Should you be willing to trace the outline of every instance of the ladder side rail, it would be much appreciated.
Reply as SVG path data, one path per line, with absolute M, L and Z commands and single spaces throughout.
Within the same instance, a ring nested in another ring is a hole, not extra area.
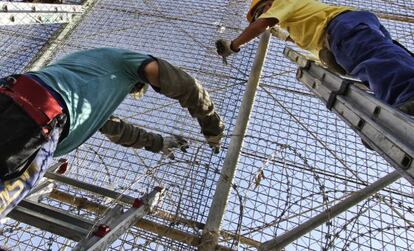
M 110 198 L 115 199 L 123 203 L 128 204 L 130 205 L 134 203 L 135 198 L 131 196 L 124 194 L 102 187 L 101 187 L 68 177 L 57 173 L 48 171 L 45 175 L 46 178 L 66 184 L 89 192 Z
M 42 204 L 27 200 L 24 200 L 7 215 L 9 217 L 15 220 L 61 236 L 76 241 L 80 241 L 87 234 L 89 229 L 92 227 L 92 223 L 82 218 L 67 214 L 67 212 Z
M 410 119 L 409 116 L 401 112 L 357 87 L 358 82 L 344 78 L 341 78 L 335 74 L 313 63 L 312 64 L 308 71 L 312 75 L 323 82 L 321 83 L 326 86 L 331 86 L 335 87 L 330 90 L 337 90 L 344 81 L 349 81 L 353 83 L 349 88 L 346 95 L 341 95 L 337 96 L 337 100 L 342 99 L 349 104 L 352 105 L 356 113 L 364 114 L 373 120 L 382 127 L 389 131 L 393 131 L 393 135 L 394 135 L 407 146 L 404 150 L 408 151 L 414 148 L 414 134 L 412 133 L 414 128 L 414 120 Z
M 371 144 L 373 148 L 395 168 L 403 176 L 412 184 L 414 185 L 414 178 L 412 164 L 412 156 L 414 156 L 414 152 L 410 150 L 403 151 L 401 146 L 408 148 L 400 141 L 388 130 L 380 127 L 378 123 L 367 116 L 363 113 L 359 112 L 355 112 L 355 108 L 342 97 L 338 97 L 333 109 L 337 115 L 341 117 L 345 123 L 349 125 L 360 137 Z M 313 82 L 314 77 L 309 77 L 305 71 L 302 80 L 305 84 L 306 79 L 311 79 L 310 82 Z M 328 91 L 326 87 L 321 86 L 320 89 L 326 89 L 324 90 L 320 90 L 320 93 L 327 93 Z
M 382 102 L 366 92 L 351 84 L 347 90 L 336 97 L 332 106 L 332 110 L 346 122 L 361 138 L 367 142 L 382 156 L 403 176 L 414 186 L 414 165 L 413 161 L 414 153 L 414 135 L 409 133 L 414 131 L 414 122 L 407 116 Z M 308 60 L 302 55 L 289 48 L 285 50 L 285 55 L 300 66 L 297 76 L 298 80 L 304 83 L 311 91 L 326 103 L 328 103 L 331 97 L 346 81 L 356 83 L 355 81 L 343 78 Z
M 154 208 L 160 200 L 163 193 L 164 189 L 156 186 L 152 192 L 146 195 L 142 198 L 136 201 L 133 206 L 128 211 L 123 214 L 119 216 L 115 215 L 120 211 L 118 207 L 114 209 L 115 213 L 112 217 L 112 215 L 107 216 L 102 222 L 107 228 L 108 232 L 104 233 L 96 234 L 97 232 L 93 235 L 78 244 L 73 250 L 97 250 L 104 250 L 108 247 L 130 228 L 139 220 L 145 216 L 151 213 Z M 100 229 L 103 225 L 98 226 Z

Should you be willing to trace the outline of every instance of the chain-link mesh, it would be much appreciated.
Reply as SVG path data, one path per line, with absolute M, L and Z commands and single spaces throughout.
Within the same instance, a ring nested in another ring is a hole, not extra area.
M 178 153 L 174 162 L 155 154 L 114 145 L 98 133 L 73 152 L 67 156 L 70 164 L 69 176 L 76 179 L 135 197 L 139 197 L 160 185 L 168 189 L 155 214 L 145 219 L 166 226 L 163 230 L 150 232 L 134 226 L 111 246 L 111 250 L 191 250 L 197 248 L 166 237 L 176 229 L 199 238 L 207 217 L 237 115 L 257 46 L 257 39 L 228 61 L 230 66 L 223 66 L 221 59 L 215 54 L 214 41 L 219 38 L 234 38 L 247 24 L 244 17 L 249 5 L 248 1 L 216 1 L 126 0 L 120 1 L 100 0 L 76 27 L 66 40 L 60 42 L 55 58 L 75 51 L 99 47 L 121 47 L 145 53 L 165 59 L 187 71 L 201 81 L 210 93 L 218 111 L 226 123 L 225 139 L 222 152 L 215 156 L 205 144 L 197 122 L 175 101 L 164 97 L 151 90 L 140 101 L 128 97 L 117 110 L 116 115 L 151 131 L 163 134 L 179 134 L 191 139 L 191 148 L 187 154 Z M 295 67 L 281 54 L 285 44 L 272 39 L 245 142 L 242 150 L 234 185 L 222 226 L 224 232 L 220 244 L 235 249 L 248 250 L 289 230 L 393 170 L 381 157 L 363 147 L 358 136 L 343 123 L 295 79 Z M 405 180 L 401 179 L 396 183 L 311 232 L 288 246 L 288 250 L 362 249 L 385 250 L 411 249 L 413 236 L 413 189 Z M 3 63 L 0 70 L 2 76 L 22 72 L 65 25 L 0 26 L 0 56 Z M 413 49 L 413 25 L 409 20 L 414 14 L 414 4 L 408 0 L 388 1 L 360 1 L 326 1 L 370 10 L 391 17 L 382 20 L 393 36 L 409 48 Z M 76 246 L 75 242 L 7 218 L 0 241 L 4 247 L 15 250 L 57 250 Z M 103 217 L 106 209 L 116 205 L 113 201 L 58 183 L 58 191 L 71 199 L 44 198 L 42 202 L 77 216 L 94 221 Z M 100 205 L 102 210 L 93 210 L 73 204 L 77 200 Z M 408 21 L 397 21 L 395 17 L 405 17 Z M 80 1 L 67 1 L 72 4 Z

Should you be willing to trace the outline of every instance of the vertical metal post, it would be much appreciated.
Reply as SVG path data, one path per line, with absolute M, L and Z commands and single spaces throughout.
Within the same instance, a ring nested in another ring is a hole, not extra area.
M 370 185 L 358 191 L 354 192 L 347 198 L 316 216 L 310 219 L 306 222 L 272 240 L 265 242 L 261 245 L 259 251 L 280 250 L 287 245 L 333 218 L 374 194 L 399 179 L 401 176 L 396 170 Z
M 248 82 L 234 130 L 232 134 L 231 140 L 221 173 L 215 192 L 205 227 L 203 231 L 202 241 L 199 250 L 205 251 L 210 250 L 214 250 L 218 242 L 220 234 L 220 227 L 226 207 L 228 199 L 231 189 L 245 134 L 248 125 L 251 112 L 253 108 L 256 93 L 264 63 L 270 38 L 270 32 L 267 31 L 261 36 L 259 46 Z

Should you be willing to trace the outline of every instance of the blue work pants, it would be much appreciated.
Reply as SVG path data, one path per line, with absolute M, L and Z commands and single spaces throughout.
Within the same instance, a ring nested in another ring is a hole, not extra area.
M 338 16 L 330 22 L 327 28 L 328 38 L 329 44 L 337 62 L 340 65 L 352 76 L 359 79 L 368 85 L 377 98 L 395 107 L 414 97 L 414 58 L 403 48 L 397 45 L 393 42 L 389 33 L 381 24 L 375 15 L 366 11 L 349 11 Z

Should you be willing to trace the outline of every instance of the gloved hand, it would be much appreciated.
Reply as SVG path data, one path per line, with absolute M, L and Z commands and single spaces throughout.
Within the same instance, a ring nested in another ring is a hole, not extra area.
M 172 135 L 170 136 L 163 137 L 163 146 L 161 150 L 162 153 L 172 160 L 176 159 L 175 158 L 174 151 L 178 147 L 181 151 L 186 152 L 189 147 L 189 145 L 187 141 L 181 136 L 176 135 Z
M 215 111 L 212 115 L 203 118 L 198 120 L 202 130 L 201 130 L 207 142 L 216 154 L 219 153 L 220 149 L 221 140 L 223 136 L 223 132 L 225 127 L 223 122 L 220 117 Z
M 215 154 L 218 154 L 220 151 L 221 142 L 223 135 L 223 133 L 218 134 L 220 135 L 214 136 L 205 136 L 206 140 L 208 144 L 212 149 Z
M 227 57 L 231 55 L 240 51 L 240 49 L 236 50 L 233 50 L 232 45 L 232 41 L 224 40 L 225 39 L 220 39 L 216 41 L 215 46 L 216 44 L 217 53 L 221 56 L 223 57 L 223 62 L 226 66 L 227 64 Z
M 279 39 L 283 41 L 288 41 L 290 37 L 290 34 L 285 30 L 281 28 L 277 25 L 270 29 L 271 34 Z

